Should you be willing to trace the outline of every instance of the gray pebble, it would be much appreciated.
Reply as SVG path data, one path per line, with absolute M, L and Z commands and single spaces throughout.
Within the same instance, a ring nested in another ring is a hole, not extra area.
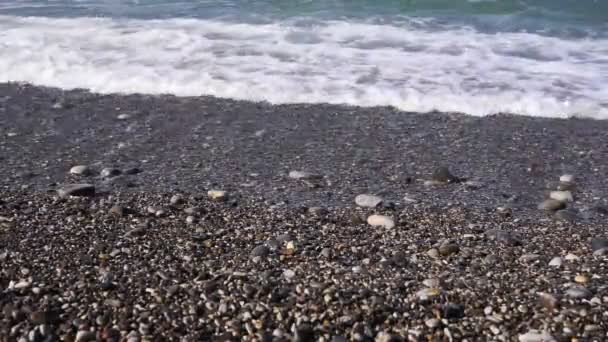
M 95 195 L 95 187 L 91 184 L 69 184 L 63 186 L 57 190 L 58 195 L 61 197 L 75 196 L 76 197 L 91 197 Z

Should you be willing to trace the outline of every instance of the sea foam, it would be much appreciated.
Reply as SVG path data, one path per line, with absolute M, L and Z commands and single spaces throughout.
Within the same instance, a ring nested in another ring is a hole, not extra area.
M 608 39 L 564 39 L 529 33 L 483 33 L 468 27 L 443 26 L 420 19 L 395 22 L 291 19 L 274 22 L 246 23 L 226 20 L 182 19 L 149 20 L 82 18 L 56 18 L 0 16 L 0 81 L 17 81 L 68 89 L 85 88 L 102 93 L 122 93 L 173 94 L 181 96 L 205 95 L 274 103 L 326 103 L 372 106 L 391 105 L 406 111 L 426 112 L 431 111 L 461 112 L 473 115 L 508 113 L 536 116 L 560 117 L 581 116 L 608 120 Z

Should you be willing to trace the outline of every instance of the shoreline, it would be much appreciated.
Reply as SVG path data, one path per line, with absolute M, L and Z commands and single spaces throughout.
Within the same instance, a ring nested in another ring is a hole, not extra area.
M 473 117 L 464 115 L 403 113 L 389 108 L 361 108 L 326 105 L 273 105 L 203 97 L 183 98 L 169 96 L 103 95 L 14 84 L 0 84 L 0 239 L 1 335 L 11 339 L 92 341 L 203 340 L 292 341 L 480 341 L 598 341 L 608 338 L 608 262 L 607 188 L 608 122 L 588 119 L 551 119 L 511 116 Z M 563 210 L 539 210 L 538 205 L 559 188 L 570 191 Z M 354 201 L 361 193 L 381 196 L 381 204 L 373 198 Z M 92 188 L 68 189 L 74 183 L 91 183 Z M 62 196 L 68 190 L 80 196 Z

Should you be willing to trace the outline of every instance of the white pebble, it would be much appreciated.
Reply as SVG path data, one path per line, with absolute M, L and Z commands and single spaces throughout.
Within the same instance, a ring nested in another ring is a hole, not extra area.
M 549 262 L 549 266 L 556 267 L 560 267 L 562 264 L 562 258 L 560 257 L 555 257 Z
M 519 335 L 519 341 L 522 342 L 556 342 L 556 341 L 551 335 L 546 332 L 540 332 L 535 330 L 531 330 L 525 334 Z
M 574 180 L 574 176 L 570 174 L 565 174 L 561 176 L 560 175 L 559 181 L 560 179 L 560 182 L 568 183 L 572 183 Z
M 365 194 L 361 194 L 361 195 L 356 196 L 355 201 L 356 204 L 361 207 L 365 207 L 374 208 L 381 204 L 384 200 L 382 198 L 378 196 Z
M 367 223 L 372 226 L 379 226 L 383 227 L 387 229 L 391 229 L 395 227 L 395 223 L 393 219 L 387 216 L 383 215 L 372 215 L 367 218 Z
M 565 202 L 573 202 L 574 200 L 571 191 L 551 191 L 550 194 L 550 198 L 558 201 Z
M 77 175 L 86 175 L 90 173 L 90 169 L 88 166 L 84 165 L 76 165 L 71 168 L 69 172 L 72 174 Z
M 222 201 L 227 199 L 227 194 L 225 191 L 219 190 L 209 190 L 208 193 L 208 197 L 213 200 L 218 201 Z
M 580 259 L 577 255 L 570 253 L 565 256 L 565 260 L 570 261 L 576 261 Z

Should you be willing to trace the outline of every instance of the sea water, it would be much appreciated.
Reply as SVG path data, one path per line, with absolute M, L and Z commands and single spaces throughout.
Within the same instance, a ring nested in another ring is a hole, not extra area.
M 473 115 L 508 113 L 535 116 L 608 118 L 608 1 L 602 0 L 275 0 L 172 1 L 164 0 L 5 0 L 0 0 L 0 82 L 13 81 L 67 89 L 85 88 L 102 93 L 174 94 L 180 96 L 210 95 L 229 98 L 276 103 L 326 103 L 362 106 L 393 106 L 406 111 L 426 112 L 431 111 L 461 112 Z

